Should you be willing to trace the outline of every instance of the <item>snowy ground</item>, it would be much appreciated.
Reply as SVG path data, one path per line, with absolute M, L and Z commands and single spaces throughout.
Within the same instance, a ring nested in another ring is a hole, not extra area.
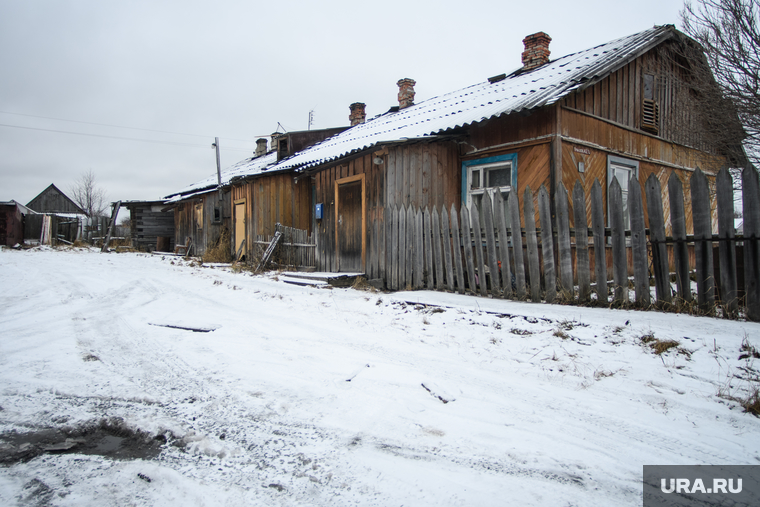
M 96 426 L 128 428 L 143 435 L 163 437 L 159 455 L 151 459 L 121 459 L 89 453 L 49 453 L 0 465 L 0 505 L 149 505 L 192 506 L 232 505 L 583 506 L 640 505 L 642 464 L 760 464 L 760 420 L 717 393 L 741 395 L 749 375 L 756 374 L 760 360 L 738 359 L 743 340 L 760 349 L 760 324 L 648 312 L 631 312 L 503 301 L 431 292 L 374 293 L 354 290 L 297 287 L 274 278 L 194 266 L 169 257 L 74 250 L 0 251 L 0 451 L 12 456 L 24 435 L 51 429 L 73 432 Z M 659 357 L 640 340 L 645 335 L 681 343 Z M 216 328 L 207 334 L 161 326 Z

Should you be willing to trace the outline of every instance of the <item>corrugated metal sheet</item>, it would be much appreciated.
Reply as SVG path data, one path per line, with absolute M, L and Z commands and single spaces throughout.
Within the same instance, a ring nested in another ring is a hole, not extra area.
M 390 112 L 356 126 L 277 163 L 271 168 L 276 170 L 295 168 L 302 170 L 328 162 L 384 142 L 432 136 L 490 118 L 522 110 L 540 107 L 554 103 L 566 95 L 613 72 L 644 52 L 677 33 L 671 25 L 650 28 L 651 29 L 557 59 L 535 70 L 523 73 L 516 71 L 501 81 L 480 83 L 460 90 L 427 100 L 396 112 Z
M 233 178 L 259 174 L 267 167 L 273 165 L 277 160 L 277 153 L 274 151 L 262 156 L 249 158 L 239 162 L 221 172 L 221 177 L 222 185 L 228 185 Z M 177 192 L 166 196 L 168 204 L 208 192 L 217 189 L 218 183 L 218 176 L 215 174 L 205 179 L 188 186 Z

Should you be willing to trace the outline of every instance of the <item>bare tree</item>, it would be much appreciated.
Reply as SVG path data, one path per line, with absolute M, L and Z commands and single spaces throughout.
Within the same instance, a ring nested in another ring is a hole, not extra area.
M 85 212 L 88 217 L 94 217 L 105 216 L 109 206 L 106 197 L 105 191 L 96 184 L 96 179 L 92 170 L 89 170 L 82 174 L 75 183 L 71 190 L 72 198 Z
M 694 3 L 687 1 L 681 14 L 683 31 L 701 45 L 700 52 L 704 51 L 705 57 L 690 60 L 697 63 L 690 70 L 705 77 L 710 70 L 714 78 L 699 80 L 704 84 L 695 91 L 705 118 L 704 122 L 707 133 L 736 166 L 743 167 L 751 164 L 759 168 L 760 156 L 760 0 L 698 0 Z M 732 116 L 739 119 L 741 127 L 730 120 Z M 744 148 L 735 141 L 744 137 Z M 742 126 L 744 132 L 737 132 Z M 707 68 L 700 69 L 700 64 Z

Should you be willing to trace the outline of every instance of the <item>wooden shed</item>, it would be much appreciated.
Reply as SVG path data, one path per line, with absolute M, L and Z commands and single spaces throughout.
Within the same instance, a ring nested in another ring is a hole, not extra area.
M 64 213 L 69 214 L 71 213 L 85 215 L 85 211 L 64 193 L 53 184 L 51 184 L 27 204 L 27 207 L 39 213 Z
M 11 246 L 24 243 L 24 215 L 23 213 L 24 207 L 15 201 L 8 202 L 0 202 L 0 245 Z
M 130 231 L 132 246 L 140 250 L 153 251 L 157 248 L 159 238 L 167 238 L 166 248 L 173 250 L 175 242 L 175 234 L 174 211 L 162 201 L 122 201 L 121 205 L 129 210 L 131 223 Z

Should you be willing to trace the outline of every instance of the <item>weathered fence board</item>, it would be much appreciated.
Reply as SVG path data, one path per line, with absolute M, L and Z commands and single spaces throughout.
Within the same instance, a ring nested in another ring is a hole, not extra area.
M 507 298 L 512 296 L 512 280 L 509 255 L 509 242 L 507 234 L 504 202 L 500 192 L 494 194 L 494 224 L 497 234 L 499 249 L 499 261 L 501 264 L 501 272 L 503 279 L 503 297 Z
M 549 196 L 545 186 L 541 185 L 538 196 L 539 202 L 539 215 L 541 223 L 541 241 L 545 286 L 545 299 L 547 303 L 554 303 L 556 296 L 556 274 L 552 228 L 551 211 L 551 205 Z
M 493 204 L 487 191 L 483 196 L 483 209 L 486 245 L 487 261 L 491 282 L 491 292 L 494 297 L 500 297 L 500 277 L 496 252 L 496 248 L 494 232 Z
M 456 272 L 457 291 L 461 294 L 464 293 L 464 275 L 462 259 L 462 250 L 460 236 L 459 223 L 456 210 L 452 203 L 450 214 L 451 220 L 451 229 L 453 237 L 453 250 Z
M 392 232 L 391 236 L 392 248 L 391 254 L 392 272 L 391 288 L 394 290 L 399 290 L 399 220 L 399 213 L 398 208 L 394 205 L 392 212 Z
M 564 300 L 569 301 L 573 301 L 574 297 L 574 288 L 572 266 L 572 256 L 570 240 L 569 210 L 568 205 L 568 193 L 563 183 L 560 181 L 555 194 L 555 204 L 557 225 L 559 265 L 560 271 L 560 289 Z
M 508 196 L 508 205 L 510 212 L 510 232 L 512 239 L 514 263 L 515 267 L 515 275 L 516 291 L 518 299 L 524 299 L 526 295 L 525 264 L 524 266 L 523 246 L 520 219 L 518 196 L 516 192 L 511 192 Z
M 625 229 L 622 190 L 617 178 L 613 177 L 609 192 L 609 208 L 612 239 L 614 296 L 613 301 L 619 304 L 627 303 L 628 299 L 628 283 Z
M 462 206 L 460 210 L 461 224 L 461 230 L 462 240 L 468 279 L 467 281 L 470 291 L 474 293 L 476 291 L 475 280 L 474 260 L 473 257 L 469 210 L 466 206 Z
M 671 290 L 667 249 L 665 242 L 666 237 L 660 183 L 655 174 L 651 174 L 645 183 L 650 232 L 650 242 L 652 246 L 652 259 L 655 282 L 656 300 L 671 304 Z
M 724 311 L 730 316 L 736 315 L 738 308 L 738 290 L 736 268 L 736 252 L 735 245 L 733 181 L 730 172 L 724 167 L 716 176 L 716 195 L 718 207 L 719 249 L 720 288 L 721 300 Z
M 423 223 L 425 250 L 425 270 L 424 275 L 426 288 L 430 290 L 434 289 L 434 282 L 432 244 L 432 219 L 428 208 L 426 207 L 424 211 Z
M 579 290 L 579 301 L 583 303 L 590 300 L 590 263 L 588 245 L 588 226 L 586 209 L 585 190 L 577 179 L 573 189 L 573 210 L 575 230 L 576 258 L 576 266 Z
M 602 189 L 598 179 L 595 179 L 591 191 L 592 227 L 594 242 L 595 264 L 596 292 L 599 303 L 607 304 L 609 300 L 608 296 L 607 277 L 605 225 Z
M 687 246 L 686 241 L 686 229 L 683 187 L 681 182 L 675 172 L 672 172 L 668 180 L 668 186 L 670 206 L 670 214 L 672 234 L 674 242 L 674 256 L 676 275 L 676 281 L 678 295 L 682 302 L 687 302 L 691 301 L 691 294 L 689 272 L 689 263 Z
M 434 207 L 432 213 L 432 236 L 434 260 L 435 285 L 437 290 L 442 290 L 444 286 L 444 281 L 443 266 L 441 246 L 441 237 L 440 220 L 437 208 Z
M 414 219 L 415 229 L 415 245 L 414 268 L 414 279 L 413 288 L 417 290 L 422 289 L 424 281 L 423 279 L 424 267 L 424 251 L 423 216 L 422 211 L 418 209 Z
M 405 267 L 405 287 L 412 287 L 413 285 L 414 246 L 414 213 L 413 208 L 411 205 L 407 208 L 406 215 L 406 244 Z
M 742 173 L 743 211 L 744 235 L 744 263 L 747 318 L 754 321 L 760 321 L 760 183 L 757 171 L 751 166 L 747 166 Z
M 470 209 L 470 214 L 473 237 L 473 247 L 475 252 L 476 268 L 476 278 L 481 296 L 487 296 L 487 288 L 486 275 L 484 267 L 484 261 L 480 223 L 480 215 L 476 204 L 474 202 Z
M 450 228 L 448 214 L 444 206 L 442 207 L 441 214 L 441 228 L 443 244 L 443 252 L 446 277 L 446 285 L 449 291 L 454 291 L 454 281 L 452 257 L 450 235 Z
M 713 268 L 711 208 L 709 190 L 706 176 L 698 167 L 693 174 L 690 181 L 692 213 L 695 245 L 695 249 L 698 304 L 704 310 L 712 308 L 715 300 Z
M 648 266 L 647 241 L 645 227 L 644 213 L 641 188 L 637 178 L 631 178 L 629 183 L 628 204 L 630 216 L 631 238 L 631 250 L 634 269 L 634 277 L 635 299 L 636 303 L 640 305 L 648 306 L 651 301 Z
M 530 285 L 531 301 L 536 302 L 541 302 L 540 287 L 540 272 L 536 230 L 533 196 L 529 186 L 526 186 L 523 203 L 524 209 L 524 214 L 529 271 Z

